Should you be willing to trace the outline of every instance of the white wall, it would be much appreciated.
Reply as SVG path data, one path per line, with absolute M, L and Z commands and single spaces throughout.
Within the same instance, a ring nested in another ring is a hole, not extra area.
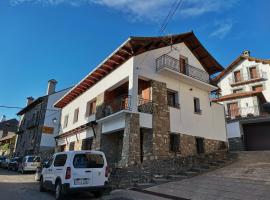
M 243 88 L 245 92 L 246 91 L 250 91 L 252 90 L 252 86 L 256 85 L 263 84 L 265 85 L 265 89 L 263 92 L 267 101 L 270 101 L 270 65 L 268 64 L 257 63 L 254 61 L 248 61 L 246 58 L 246 60 L 239 62 L 230 73 L 227 74 L 223 77 L 221 79 L 218 84 L 218 85 L 221 89 L 221 92 L 222 96 L 226 95 L 231 94 L 233 89 L 239 88 Z M 247 71 L 250 66 L 257 66 L 258 70 L 261 71 L 265 72 L 267 75 L 267 80 L 243 85 L 235 87 L 231 87 L 229 79 L 233 77 L 234 70 L 235 71 L 241 70 L 240 71 L 245 75 L 243 76 L 248 76 L 248 72 Z
M 89 128 L 77 134 L 77 136 L 75 135 L 70 136 L 66 138 L 62 138 L 58 140 L 58 144 L 59 146 L 62 145 L 66 145 L 70 143 L 70 142 L 74 142 L 85 139 L 85 138 L 94 137 L 94 134 L 92 128 Z
M 70 90 L 68 89 L 66 89 L 49 95 L 47 104 L 47 108 L 48 110 L 46 112 L 44 122 L 44 126 L 54 128 L 54 130 L 53 134 L 42 133 L 42 136 L 40 146 L 50 147 L 54 147 L 56 143 L 54 137 L 58 135 L 59 131 L 61 114 L 61 110 L 52 106 L 63 96 Z M 53 119 L 56 118 L 56 123 L 53 123 Z
M 239 121 L 235 121 L 237 122 L 228 123 L 227 126 L 227 130 L 228 138 L 233 138 L 242 136 L 241 135 L 241 133 Z
M 166 83 L 168 88 L 178 92 L 179 97 L 180 109 L 170 108 L 170 123 L 171 131 L 195 136 L 199 136 L 211 139 L 226 141 L 226 135 L 224 108 L 222 105 L 214 104 L 210 105 L 209 95 L 210 96 L 209 88 L 202 89 L 195 86 L 191 83 L 189 84 L 181 80 L 181 78 L 176 78 L 172 75 L 156 72 L 156 58 L 170 51 L 170 47 L 165 47 L 159 49 L 153 50 L 135 57 L 134 62 L 136 73 L 140 76 L 151 79 Z M 200 69 L 204 70 L 200 63 L 185 45 L 182 43 L 177 45 L 177 48 L 181 51 L 172 51 L 169 55 L 179 60 L 179 54 L 188 57 L 189 64 Z M 193 98 L 196 97 L 200 99 L 200 103 L 202 114 L 200 115 L 194 113 L 194 109 Z
M 69 114 L 68 126 L 65 128 L 61 127 L 60 134 L 66 132 L 84 124 L 85 124 L 92 120 L 92 118 L 89 118 L 91 119 L 85 117 L 86 109 L 87 102 L 97 97 L 97 96 L 122 80 L 127 79 L 133 74 L 133 58 L 130 58 L 130 59 L 111 73 L 109 74 L 100 81 L 93 86 L 62 109 L 61 123 L 63 126 L 64 117 Z M 79 122 L 73 123 L 74 110 L 76 109 L 79 108 L 79 112 L 78 121 Z

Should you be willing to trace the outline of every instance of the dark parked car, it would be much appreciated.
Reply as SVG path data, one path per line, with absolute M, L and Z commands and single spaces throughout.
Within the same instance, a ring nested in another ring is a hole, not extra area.
M 16 158 L 12 158 L 10 161 L 8 166 L 8 170 L 17 171 L 20 163 L 22 162 L 22 158 L 18 157 L 14 157 Z
M 0 156 L 0 167 L 2 167 L 2 162 L 7 158 L 4 156 Z
M 10 160 L 9 158 L 5 158 L 1 163 L 1 167 L 5 169 L 7 169 L 9 164 Z

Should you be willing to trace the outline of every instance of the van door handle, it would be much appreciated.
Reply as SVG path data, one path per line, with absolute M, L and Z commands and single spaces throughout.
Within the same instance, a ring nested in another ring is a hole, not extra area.
M 59 171 L 63 169 L 57 169 L 55 170 L 59 170 Z
M 86 171 L 84 172 L 90 173 L 92 171 Z

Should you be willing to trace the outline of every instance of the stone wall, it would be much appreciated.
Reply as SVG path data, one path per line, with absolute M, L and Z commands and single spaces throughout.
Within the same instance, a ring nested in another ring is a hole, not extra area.
M 196 140 L 194 136 L 183 134 L 181 134 L 180 137 L 180 152 L 181 156 L 189 156 L 196 155 L 197 153 Z
M 152 129 L 141 128 L 140 131 L 140 141 L 141 139 L 140 144 L 142 149 L 140 150 L 142 150 L 141 154 L 143 161 L 151 159 L 150 158 L 150 156 L 152 156 L 153 145 L 152 141 L 153 143 L 153 133 Z
M 216 140 L 204 139 L 204 143 L 205 153 L 211 153 L 216 152 L 220 150 L 224 150 L 228 149 L 228 146 L 226 142 Z
M 152 81 L 151 83 L 152 89 L 153 111 L 153 153 L 154 159 L 163 159 L 168 157 L 169 155 L 169 142 L 170 122 L 169 124 L 170 118 L 167 100 L 167 88 L 165 83 L 160 82 L 156 81 Z
M 135 113 L 126 113 L 125 122 L 126 123 L 124 131 L 123 142 L 122 154 L 122 158 L 119 164 L 123 167 L 126 167 L 130 165 L 135 165 L 140 163 L 140 131 L 139 114 Z

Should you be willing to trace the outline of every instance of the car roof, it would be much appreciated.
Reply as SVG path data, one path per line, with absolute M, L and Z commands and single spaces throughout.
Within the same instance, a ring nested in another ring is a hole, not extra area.
M 93 153 L 102 155 L 105 154 L 101 151 L 91 150 L 83 150 L 79 151 L 67 151 L 55 153 L 55 155 L 64 154 L 73 154 L 88 153 Z

